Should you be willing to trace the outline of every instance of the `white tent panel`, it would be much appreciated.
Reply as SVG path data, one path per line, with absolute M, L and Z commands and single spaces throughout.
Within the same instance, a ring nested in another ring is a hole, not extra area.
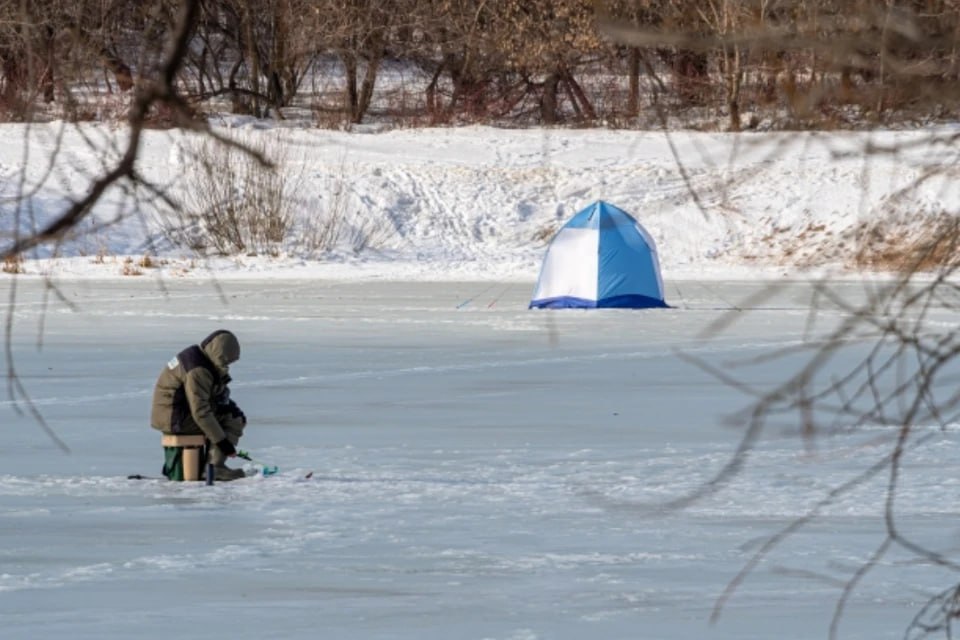
M 599 234 L 597 229 L 564 227 L 553 240 L 544 260 L 540 278 L 533 299 L 537 300 L 567 297 L 572 297 L 595 301 L 597 297 L 598 277 L 598 260 Z

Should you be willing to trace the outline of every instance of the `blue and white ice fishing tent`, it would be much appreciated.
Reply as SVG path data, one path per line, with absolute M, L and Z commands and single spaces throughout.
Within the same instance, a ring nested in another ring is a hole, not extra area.
M 666 307 L 657 253 L 653 239 L 635 219 L 619 208 L 603 201 L 597 201 L 579 212 L 563 226 L 550 243 L 529 308 L 647 308 Z

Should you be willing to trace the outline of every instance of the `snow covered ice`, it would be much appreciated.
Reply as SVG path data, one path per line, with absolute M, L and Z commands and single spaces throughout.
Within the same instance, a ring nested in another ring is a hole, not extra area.
M 256 280 L 154 282 L 148 279 L 80 280 L 63 287 L 74 310 L 44 293 L 40 280 L 18 279 L 13 352 L 21 379 L 54 431 L 72 450 L 63 455 L 32 420 L 5 400 L 0 406 L 5 439 L 0 474 L 0 606 L 3 639 L 200 637 L 211 634 L 240 638 L 544 639 L 549 638 L 824 638 L 841 586 L 881 539 L 884 477 L 861 486 L 776 550 L 738 590 L 715 626 L 708 623 L 715 600 L 761 542 L 812 507 L 829 489 L 857 474 L 886 452 L 884 431 L 837 435 L 805 450 L 793 423 L 768 433 L 732 485 L 679 511 L 651 511 L 640 506 L 680 497 L 707 481 L 729 460 L 743 431 L 721 423 L 750 400 L 677 355 L 687 353 L 718 366 L 814 338 L 843 317 L 839 311 L 822 310 L 816 330 L 809 332 L 809 286 L 781 281 L 773 298 L 718 336 L 702 333 L 719 315 L 766 283 L 676 281 L 673 310 L 527 311 L 532 283 Z M 234 395 L 251 420 L 241 447 L 281 470 L 279 475 L 214 485 L 126 480 L 128 474 L 160 475 L 160 436 L 146 424 L 153 379 L 171 353 L 220 326 L 235 330 L 243 345 L 242 360 L 233 367 Z M 949 574 L 895 552 L 856 590 L 840 628 L 842 638 L 900 638 L 909 621 Z M 911 454 L 900 497 L 901 515 L 912 537 L 940 547 L 956 545 L 955 507 L 960 486 L 951 471 L 959 454 L 956 434 L 930 428 L 933 438 Z M 743 368 L 750 381 L 771 386 L 785 375 L 783 363 Z M 846 296 L 864 296 L 865 284 L 837 283 Z M 956 321 L 934 309 L 930 322 Z

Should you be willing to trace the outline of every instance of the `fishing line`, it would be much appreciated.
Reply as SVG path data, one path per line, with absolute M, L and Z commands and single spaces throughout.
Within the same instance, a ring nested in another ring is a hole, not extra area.
M 506 294 L 509 289 L 511 285 L 508 284 L 499 295 L 498 295 L 489 303 L 487 308 L 491 308 Z
M 456 306 L 457 310 L 465 306 L 477 298 L 486 293 L 495 287 L 497 283 L 492 283 L 474 296 L 468 298 Z
M 683 309 L 688 309 L 686 302 L 679 287 L 676 283 L 673 283 L 674 288 L 675 288 L 679 298 L 680 298 L 681 304 Z

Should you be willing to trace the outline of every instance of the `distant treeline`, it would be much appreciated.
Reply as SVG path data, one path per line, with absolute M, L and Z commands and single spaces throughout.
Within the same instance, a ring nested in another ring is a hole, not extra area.
M 956 118 L 960 0 L 201 0 L 186 57 L 177 70 L 177 85 L 195 112 L 220 111 L 257 116 L 309 114 L 319 126 L 339 126 L 384 120 L 411 124 L 484 123 L 512 126 L 564 124 L 638 127 L 692 125 L 716 128 L 836 128 Z M 53 117 L 74 120 L 123 118 L 126 101 L 144 78 L 156 73 L 175 18 L 185 0 L 32 0 L 0 2 L 0 121 L 26 121 Z

